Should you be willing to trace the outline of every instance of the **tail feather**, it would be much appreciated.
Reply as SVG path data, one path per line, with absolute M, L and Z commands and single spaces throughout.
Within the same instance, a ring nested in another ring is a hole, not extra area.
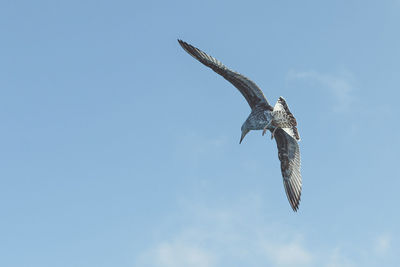
M 293 114 L 291 113 L 289 108 L 284 98 L 280 96 L 274 107 L 274 111 L 278 112 L 283 113 L 286 121 L 282 129 L 287 133 L 294 138 L 299 141 L 300 137 L 296 125 L 297 127 L 297 122 Z M 290 124 L 290 127 L 286 127 L 289 126 Z

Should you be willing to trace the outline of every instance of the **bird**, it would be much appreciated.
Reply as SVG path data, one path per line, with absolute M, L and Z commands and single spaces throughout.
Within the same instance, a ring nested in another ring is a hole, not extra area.
M 240 145 L 245 137 L 251 130 L 262 130 L 263 137 L 268 129 L 271 133 L 271 139 L 275 139 L 277 145 L 278 153 L 285 192 L 292 209 L 297 212 L 300 202 L 302 187 L 302 180 L 300 168 L 301 164 L 300 152 L 298 142 L 300 138 L 297 128 L 297 122 L 294 116 L 289 109 L 288 105 L 283 97 L 279 97 L 274 107 L 270 105 L 260 88 L 251 80 L 243 75 L 228 68 L 218 60 L 184 41 L 178 38 L 178 42 L 183 49 L 194 58 L 220 75 L 236 87 L 247 101 L 251 109 L 251 112 L 241 127 L 241 135 L 239 143 Z

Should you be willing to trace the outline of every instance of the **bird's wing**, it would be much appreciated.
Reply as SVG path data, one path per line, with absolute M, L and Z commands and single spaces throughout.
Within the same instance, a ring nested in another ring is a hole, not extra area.
M 260 88 L 252 81 L 246 77 L 236 72 L 231 70 L 221 63 L 221 62 L 197 48 L 183 41 L 178 39 L 179 44 L 181 45 L 183 49 L 196 59 L 222 76 L 236 87 L 241 93 L 245 98 L 252 109 L 257 105 L 261 103 L 267 105 L 268 108 L 272 110 L 268 102 Z
M 293 210 L 297 211 L 300 201 L 302 186 L 302 180 L 300 170 L 301 163 L 299 147 L 297 141 L 283 130 L 279 128 L 275 132 L 274 136 L 277 143 L 278 153 L 279 160 L 281 161 L 281 169 L 285 191 L 288 199 Z

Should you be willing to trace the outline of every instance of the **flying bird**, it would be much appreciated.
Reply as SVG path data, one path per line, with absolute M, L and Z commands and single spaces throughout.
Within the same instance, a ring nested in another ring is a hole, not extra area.
M 271 138 L 276 140 L 278 151 L 278 157 L 281 163 L 281 170 L 285 191 L 290 204 L 293 210 L 297 211 L 299 206 L 302 187 L 302 180 L 300 170 L 300 153 L 298 143 L 300 139 L 295 118 L 289 109 L 284 98 L 279 97 L 274 107 L 270 105 L 260 88 L 252 81 L 246 77 L 228 68 L 216 59 L 197 48 L 179 39 L 177 40 L 184 50 L 200 62 L 214 71 L 223 77 L 237 88 L 247 101 L 251 109 L 251 113 L 242 125 L 240 143 L 241 143 L 246 135 L 252 130 L 263 130 L 263 136 L 268 129 L 271 133 Z

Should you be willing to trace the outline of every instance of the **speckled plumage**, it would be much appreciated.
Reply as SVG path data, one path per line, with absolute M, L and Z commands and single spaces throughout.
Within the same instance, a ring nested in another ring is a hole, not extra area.
M 216 59 L 197 48 L 181 40 L 177 40 L 183 49 L 196 59 L 222 76 L 239 90 L 246 100 L 251 108 L 251 113 L 241 127 L 242 133 L 240 143 L 249 131 L 266 129 L 270 130 L 277 143 L 278 153 L 278 157 L 281 163 L 281 170 L 285 191 L 290 204 L 293 210 L 297 212 L 300 201 L 302 186 L 302 182 L 300 170 L 300 155 L 298 143 L 300 139 L 297 128 L 297 122 L 293 115 L 290 111 L 284 99 L 280 97 L 274 107 L 270 105 L 259 87 L 252 81 L 246 77 L 228 68 Z
M 265 105 L 259 105 L 252 109 L 252 110 L 242 127 L 244 127 L 244 129 L 253 130 L 262 130 L 272 119 L 272 111 L 268 109 Z

